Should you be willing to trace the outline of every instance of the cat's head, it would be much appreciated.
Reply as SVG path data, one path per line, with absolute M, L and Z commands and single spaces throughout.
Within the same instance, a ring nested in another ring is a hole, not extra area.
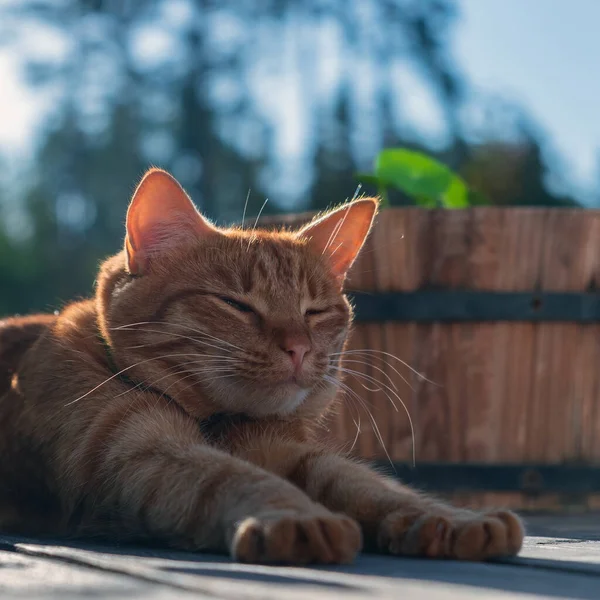
M 111 344 L 118 368 L 128 368 L 129 376 L 176 399 L 189 413 L 199 416 L 222 411 L 256 416 L 319 415 L 337 393 L 339 354 L 343 349 L 351 321 L 351 309 L 342 291 L 345 277 L 367 236 L 378 208 L 376 199 L 360 199 L 327 213 L 299 230 L 270 232 L 243 228 L 219 229 L 208 222 L 196 209 L 180 185 L 165 171 L 153 170 L 147 173 L 136 191 L 128 211 L 125 250 L 105 263 L 100 274 L 97 297 L 100 327 Z

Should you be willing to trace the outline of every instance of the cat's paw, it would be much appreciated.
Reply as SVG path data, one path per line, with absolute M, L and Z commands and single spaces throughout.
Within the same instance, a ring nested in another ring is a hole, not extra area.
M 511 511 L 496 511 L 483 514 L 470 513 L 458 513 L 454 516 L 438 516 L 434 514 L 425 514 L 415 519 L 409 519 L 402 512 L 393 513 L 386 518 L 380 527 L 378 543 L 380 549 L 391 554 L 467 560 L 484 560 L 489 558 L 516 555 L 521 549 L 524 536 L 524 528 L 520 519 Z
M 242 562 L 255 563 L 274 563 L 297 564 L 319 563 L 324 564 L 340 564 L 352 562 L 362 545 L 362 535 L 359 525 L 352 519 L 344 515 L 329 514 L 315 516 L 311 515 L 286 515 L 264 518 L 247 518 L 238 525 L 233 539 L 231 552 L 234 558 Z

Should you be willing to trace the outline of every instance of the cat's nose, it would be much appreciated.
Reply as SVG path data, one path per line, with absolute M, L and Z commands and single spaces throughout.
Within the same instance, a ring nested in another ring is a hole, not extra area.
M 305 356 L 310 352 L 311 348 L 310 342 L 306 336 L 295 336 L 291 337 L 288 337 L 284 339 L 280 346 L 289 356 L 294 367 L 295 372 L 298 373 L 302 366 Z

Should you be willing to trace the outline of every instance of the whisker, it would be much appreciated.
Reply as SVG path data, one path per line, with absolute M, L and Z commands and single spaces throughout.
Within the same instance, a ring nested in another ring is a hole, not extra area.
M 344 219 L 343 219 L 339 222 L 338 222 L 332 231 L 324 248 L 323 247 L 322 255 L 324 255 L 328 248 L 339 232 L 339 231 L 343 225 L 344 221 Z
M 249 237 L 248 245 L 247 247 L 247 251 L 249 251 L 252 241 L 257 238 L 256 237 L 254 232 L 255 232 L 261 215 L 269 199 L 267 197 L 261 207 L 258 213 L 252 229 L 253 234 Z
M 161 335 L 165 335 L 189 340 L 189 341 L 222 350 L 222 351 L 226 351 L 227 349 L 223 347 L 208 343 L 203 340 L 171 332 L 152 329 L 135 327 L 134 329 L 130 327 L 126 329 L 129 331 L 138 332 L 138 331 L 152 333 L 157 333 Z M 133 349 L 142 347 L 155 345 L 157 343 L 163 343 L 161 342 L 156 342 L 155 344 L 149 343 L 136 346 L 127 347 L 130 349 Z
M 361 426 L 360 411 L 357 410 L 356 413 L 358 421 L 353 417 L 355 416 L 351 416 L 353 422 L 356 428 L 356 433 L 353 441 L 350 447 L 350 451 L 351 453 L 354 449 L 358 441 L 361 431 Z
M 441 385 L 429 379 L 424 375 L 412 367 L 407 363 L 398 357 L 390 353 L 381 350 L 367 349 L 352 349 L 332 354 L 329 356 L 342 356 L 346 354 L 379 354 L 387 356 L 396 360 L 407 368 L 418 377 L 422 380 L 438 387 L 441 387 Z
M 384 359 L 379 356 L 378 358 L 389 368 L 394 371 L 407 386 L 414 392 L 415 390 L 407 378 L 396 368 L 388 361 Z M 366 365 L 371 366 L 375 369 L 380 370 L 371 360 L 374 355 L 366 355 L 356 353 L 352 353 L 352 356 L 357 356 L 360 358 L 369 359 L 369 362 L 365 362 Z M 390 381 L 392 379 L 388 374 L 384 372 Z M 349 362 L 343 358 L 342 359 L 343 362 Z M 398 388 L 394 385 L 395 389 Z
M 244 349 L 201 330 L 179 323 L 172 323 L 161 321 L 141 321 L 143 322 L 131 323 L 114 328 L 115 330 L 119 329 L 120 330 L 129 328 L 140 325 L 158 325 L 180 327 L 186 329 L 203 336 L 231 347 L 244 352 Z
M 171 389 L 172 386 L 192 377 L 199 377 L 203 372 L 193 372 L 187 371 L 188 374 L 184 377 L 182 377 L 167 387 L 156 400 L 155 407 L 161 399 L 163 399 L 167 396 L 167 392 Z M 195 381 L 183 388 L 180 392 L 183 393 L 198 383 L 199 382 Z
M 342 382 L 331 377 L 333 383 L 334 383 L 356 399 L 368 415 L 371 421 L 373 428 L 373 430 L 394 472 L 396 472 L 395 467 L 386 447 L 383 437 L 374 417 L 364 401 L 357 393 L 348 386 Z
M 180 353 L 178 354 L 171 354 L 148 358 L 127 367 L 113 374 L 109 377 L 81 396 L 65 404 L 64 407 L 69 406 L 83 399 L 107 383 L 123 374 L 127 371 L 140 365 L 155 360 L 159 360 L 168 358 L 185 357 L 193 356 L 198 357 L 205 356 L 195 353 Z
M 388 387 L 391 392 L 396 396 L 397 396 L 393 389 L 382 382 L 371 376 L 361 372 L 351 369 L 340 367 L 339 366 L 338 370 L 343 373 L 356 377 L 361 377 L 365 379 L 372 384 Z M 371 389 L 363 385 L 363 387 L 369 391 L 384 391 L 379 388 L 375 389 Z M 390 398 L 390 402 L 391 402 L 397 413 L 398 409 L 395 403 Z M 397 398 L 402 402 L 399 397 Z
M 182 393 L 193 387 L 196 383 L 197 382 L 192 382 L 191 384 L 185 387 L 181 390 Z M 170 385 L 161 396 L 157 399 L 157 404 L 166 394 L 166 393 L 171 386 Z M 196 374 L 190 373 L 189 375 L 177 381 L 176 383 L 179 383 L 184 380 Z M 234 375 L 232 374 L 230 375 L 221 376 L 214 378 L 213 377 L 210 381 L 214 379 L 218 379 L 226 377 L 230 377 Z
M 233 377 L 237 374 L 233 373 L 226 374 L 228 373 L 214 377 L 204 381 L 208 382 L 215 381 L 215 380 L 222 379 L 230 377 Z
M 357 364 L 361 364 L 374 369 L 382 373 L 384 377 L 388 380 L 390 384 L 394 389 L 394 390 L 398 391 L 398 387 L 395 384 L 391 377 L 381 368 L 371 362 L 364 361 L 360 360 L 346 359 L 342 359 L 342 364 L 346 364 L 350 363 Z M 407 384 L 409 383 L 405 381 Z
M 200 343 L 216 348 L 224 350 L 226 349 L 223 346 L 211 345 L 204 341 L 193 337 L 179 334 L 172 332 L 160 330 L 144 328 L 140 327 L 128 327 L 120 330 L 125 331 L 140 332 L 157 333 L 163 335 L 185 339 L 189 340 L 195 343 Z M 130 348 L 136 348 L 134 346 Z
M 353 441 L 348 451 L 349 452 L 353 451 L 358 441 L 361 430 L 361 424 L 360 411 L 356 409 L 352 402 L 349 406 L 350 409 L 354 409 L 356 412 L 356 420 L 352 414 L 350 416 L 354 424 L 356 429 L 356 433 Z M 330 384 L 329 379 L 324 379 L 323 381 L 318 383 L 318 387 L 323 387 L 325 390 L 327 386 L 323 384 Z M 337 382 L 334 378 L 334 387 L 338 388 Z
M 116 398 L 121 397 L 134 390 L 139 389 L 148 390 L 155 387 L 157 383 L 169 377 L 190 373 L 190 369 L 184 369 L 178 372 L 173 373 L 173 369 L 177 369 L 191 365 L 198 365 L 198 360 L 181 362 L 166 369 L 167 373 L 160 377 L 148 383 L 141 381 L 131 388 L 114 397 Z M 205 365 L 203 360 L 202 367 L 202 371 L 211 373 L 230 372 L 231 370 L 231 365 Z
M 336 248 L 330 253 L 330 257 L 334 257 L 332 256 L 338 251 L 340 247 L 342 247 L 344 242 L 340 242 Z
M 149 383 L 142 381 L 138 382 L 137 384 L 121 393 L 114 396 L 115 399 L 123 396 L 129 393 L 138 389 L 148 388 L 152 388 L 159 382 L 167 377 L 174 375 L 178 375 L 178 372 L 172 373 L 173 370 L 178 369 L 189 364 L 195 363 L 197 361 L 186 361 L 172 366 L 165 369 L 168 373 L 161 377 Z M 184 369 L 181 373 L 187 372 Z
M 174 385 L 181 383 L 180 382 L 190 378 L 196 374 L 188 371 L 188 375 L 177 380 L 167 387 L 161 394 L 157 400 L 157 403 L 166 396 L 168 395 L 167 393 L 173 386 Z M 185 391 L 190 388 L 194 385 L 193 383 L 186 387 L 181 391 Z
M 337 224 L 332 233 L 326 245 L 323 250 L 322 255 L 329 249 L 329 247 L 335 240 L 339 232 L 344 225 L 345 221 L 351 211 L 348 209 L 340 223 Z M 358 192 L 360 188 L 360 183 L 355 193 L 353 200 L 355 199 Z M 342 243 L 335 249 L 334 252 L 338 250 Z
M 413 464 L 416 460 L 415 455 L 415 449 L 416 445 L 414 425 L 410 413 L 406 404 L 392 388 L 383 382 L 381 382 L 372 377 L 361 372 L 340 367 L 339 370 L 355 377 L 360 383 L 360 378 L 364 378 L 371 383 L 375 383 L 376 385 L 380 385 L 387 389 L 401 404 L 405 412 L 408 419 L 411 433 L 411 439 L 413 458 Z M 379 390 L 384 393 L 396 411 L 398 412 L 398 408 L 388 394 L 385 394 L 384 390 Z
M 361 433 L 361 426 L 360 415 L 358 412 L 358 423 L 352 416 L 352 419 L 356 427 L 356 434 L 352 444 L 351 443 L 350 451 L 353 451 L 358 441 L 360 433 Z
M 183 375 L 188 371 L 184 370 L 178 372 L 172 373 L 173 369 L 178 369 L 185 365 L 195 362 L 196 361 L 187 361 L 173 366 L 167 369 L 169 373 L 155 380 L 148 385 L 143 381 L 121 393 L 114 397 L 117 398 L 124 396 L 129 393 L 141 389 L 145 392 L 149 391 L 152 388 L 160 381 L 169 376 Z M 124 413 L 120 421 L 121 424 L 128 416 L 131 410 L 131 405 Z M 155 409 L 159 402 L 164 397 L 166 392 L 164 390 L 153 405 Z
M 268 202 L 269 198 L 267 197 L 261 207 L 256 218 L 253 228 L 253 230 L 256 230 L 257 225 L 261 215 L 265 207 Z
M 244 225 L 246 213 L 251 192 L 251 188 L 249 188 L 248 191 L 245 202 L 243 212 L 241 224 L 241 229 L 244 229 Z

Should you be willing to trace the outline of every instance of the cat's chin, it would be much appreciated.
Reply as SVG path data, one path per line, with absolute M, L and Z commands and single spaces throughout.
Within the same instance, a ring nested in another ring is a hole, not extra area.
M 310 388 L 302 387 L 295 383 L 286 383 L 276 387 L 275 389 L 265 390 L 264 397 L 270 400 L 252 406 L 251 412 L 254 412 L 256 417 L 267 417 L 274 416 L 283 417 L 291 415 L 302 405 L 309 396 L 311 392 Z
M 286 385 L 289 390 L 287 399 L 282 404 L 280 409 L 277 414 L 281 416 L 285 416 L 292 413 L 305 401 L 311 391 L 307 388 L 303 388 L 292 382 Z
M 237 394 L 234 386 L 229 387 L 229 392 L 222 393 L 218 403 L 227 412 L 235 413 L 239 412 L 255 418 L 286 417 L 298 410 L 311 394 L 313 388 L 286 381 L 285 383 L 247 390 L 243 397 Z

